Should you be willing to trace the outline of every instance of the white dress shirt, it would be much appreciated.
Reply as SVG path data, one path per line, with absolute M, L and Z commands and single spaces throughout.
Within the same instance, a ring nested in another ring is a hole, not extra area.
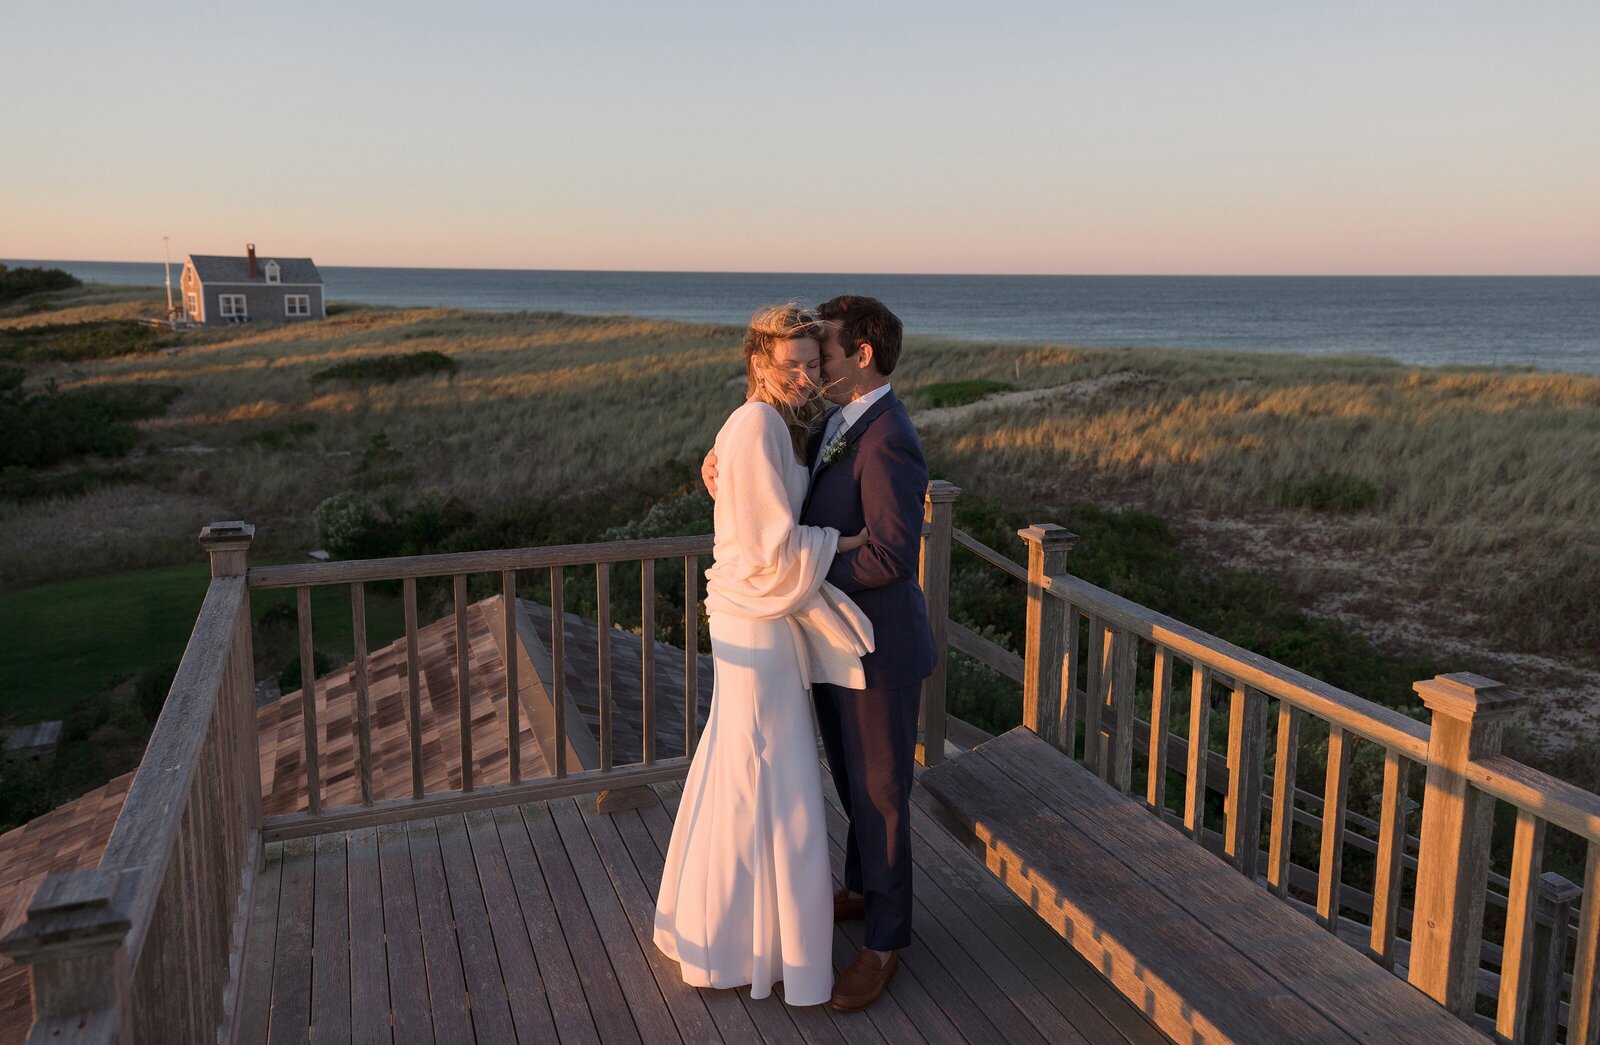
M 874 404 L 890 392 L 890 385 L 887 381 L 884 385 L 842 406 L 831 415 L 825 429 L 823 440 L 813 467 L 813 475 L 819 469 L 822 461 L 822 451 L 840 434 L 847 431 Z

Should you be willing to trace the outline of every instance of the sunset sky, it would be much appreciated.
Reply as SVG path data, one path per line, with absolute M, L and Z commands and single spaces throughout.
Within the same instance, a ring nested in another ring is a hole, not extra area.
M 241 253 L 244 242 L 333 265 L 748 271 L 1024 273 L 1600 273 L 1600 10 L 1594 0 L 1519 3 L 752 3 L 371 3 L 129 4 L 124 1 L 8 4 L 0 29 L 0 258 L 155 260 L 167 234 L 176 253 Z

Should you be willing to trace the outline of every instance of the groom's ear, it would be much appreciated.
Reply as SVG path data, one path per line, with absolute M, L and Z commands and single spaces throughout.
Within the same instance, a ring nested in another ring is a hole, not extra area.
M 864 369 L 874 363 L 874 348 L 870 343 L 862 342 L 858 348 L 854 361 L 858 369 Z

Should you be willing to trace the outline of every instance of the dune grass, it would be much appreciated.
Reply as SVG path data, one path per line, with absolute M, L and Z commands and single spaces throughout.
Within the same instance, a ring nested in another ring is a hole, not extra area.
M 1592 523 L 1600 509 L 1600 377 L 1470 368 L 1421 369 L 1376 358 L 1014 345 L 911 338 L 893 383 L 913 404 L 952 388 L 985 390 L 958 418 L 921 432 L 933 460 L 956 482 L 1042 508 L 1097 503 L 1102 491 L 1134 492 L 1144 510 L 1337 518 L 1351 540 L 1378 549 L 1422 546 L 1434 587 L 1469 606 L 1508 648 L 1581 659 L 1600 646 L 1600 559 Z M 611 317 L 348 307 L 318 323 L 195 332 L 168 354 L 51 365 L 63 389 L 171 384 L 184 390 L 165 416 L 142 424 L 155 452 L 197 445 L 216 452 L 164 456 L 159 496 L 202 499 L 224 515 L 256 521 L 264 548 L 283 554 L 314 546 L 313 507 L 359 483 L 365 451 L 381 432 L 390 456 L 385 475 L 487 511 L 525 501 L 602 493 L 613 485 L 647 483 L 672 461 L 696 461 L 742 394 L 737 328 Z M 315 372 L 390 357 L 399 351 L 447 356 L 457 370 L 389 385 L 314 385 Z M 29 567 L 7 571 L 6 584 L 72 573 L 75 545 L 33 528 Z M 126 317 L 131 303 L 121 290 L 100 301 L 88 287 L 48 319 L 56 324 Z M 30 505 L 34 517 L 73 516 L 72 499 Z M 0 540 L 9 522 L 0 508 Z

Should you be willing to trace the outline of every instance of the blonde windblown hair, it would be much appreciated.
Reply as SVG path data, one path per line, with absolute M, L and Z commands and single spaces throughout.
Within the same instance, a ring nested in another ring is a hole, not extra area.
M 825 408 L 821 386 L 802 403 L 797 405 L 789 401 L 783 372 L 776 359 L 775 350 L 778 343 L 801 338 L 815 340 L 820 346 L 825 337 L 825 325 L 815 312 L 793 301 L 764 307 L 753 313 L 744 340 L 743 347 L 747 371 L 747 399 L 764 402 L 776 409 L 788 427 L 797 455 L 803 457 L 807 438 Z

